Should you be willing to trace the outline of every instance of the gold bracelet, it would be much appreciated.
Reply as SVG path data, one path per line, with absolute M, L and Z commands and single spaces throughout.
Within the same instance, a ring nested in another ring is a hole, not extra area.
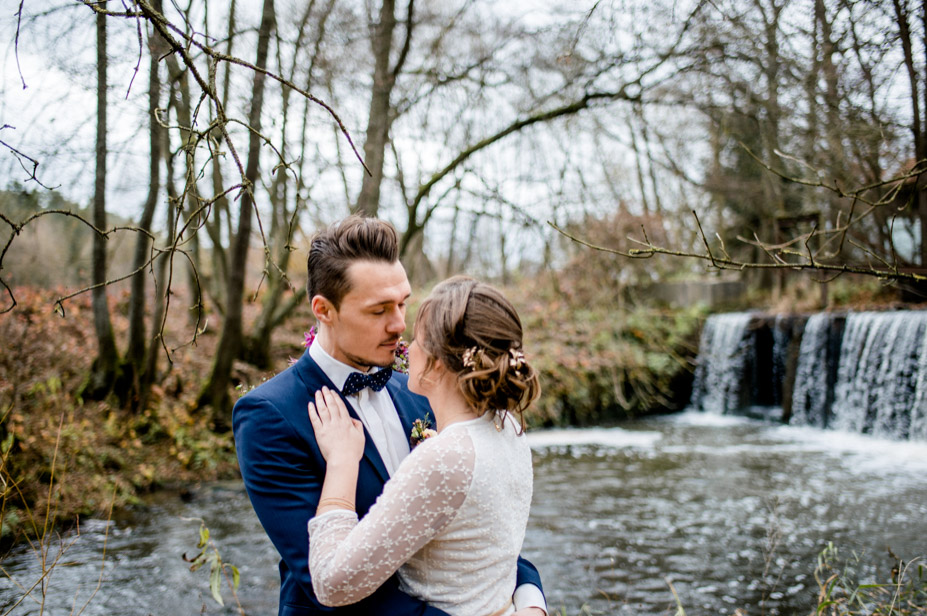
M 355 504 L 348 500 L 336 497 L 327 497 L 320 500 L 317 506 L 317 510 L 328 504 L 334 505 L 338 508 L 355 511 Z

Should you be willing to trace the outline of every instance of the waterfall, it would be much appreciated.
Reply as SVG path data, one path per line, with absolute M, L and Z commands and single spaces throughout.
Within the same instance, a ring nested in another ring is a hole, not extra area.
M 848 316 L 842 345 L 834 394 L 834 427 L 845 431 L 871 433 L 877 436 L 898 439 L 908 438 L 914 414 L 923 416 L 925 375 L 922 371 L 927 334 L 927 312 L 865 313 L 854 313 Z
M 828 343 L 830 339 L 831 317 L 826 313 L 811 315 L 806 323 L 802 336 L 796 369 L 792 400 L 792 424 L 825 427 L 827 422 L 827 396 L 828 388 L 827 375 Z
M 916 393 L 912 410 L 911 415 L 909 438 L 913 440 L 920 440 L 927 441 L 927 335 L 925 335 L 921 346 L 917 380 L 915 385 Z
M 791 323 L 792 319 L 789 315 L 780 314 L 776 316 L 772 330 L 773 338 L 772 363 L 773 393 L 772 400 L 774 405 L 781 406 L 782 402 L 782 391 L 786 376 L 788 357 L 788 348 L 791 341 L 792 329 Z
M 736 313 L 713 315 L 704 324 L 695 374 L 691 406 L 714 413 L 738 413 L 770 417 L 775 415 L 763 410 L 782 406 L 782 416 L 793 425 L 814 426 L 898 440 L 927 440 L 927 311 L 895 311 L 891 312 L 821 313 L 809 317 Z
M 693 384 L 692 405 L 703 410 L 719 414 L 738 409 L 742 406 L 743 373 L 747 361 L 751 354 L 750 341 L 747 328 L 752 315 L 748 313 L 728 313 L 710 316 L 704 325 L 700 339 L 700 351 Z

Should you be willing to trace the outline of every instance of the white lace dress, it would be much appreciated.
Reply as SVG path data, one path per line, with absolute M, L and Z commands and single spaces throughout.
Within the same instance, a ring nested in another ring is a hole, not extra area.
M 510 418 L 497 430 L 500 420 L 488 414 L 478 419 L 452 424 L 414 449 L 403 461 L 368 514 L 359 523 L 355 513 L 345 510 L 329 511 L 309 521 L 310 546 L 309 565 L 316 596 L 324 605 L 349 605 L 369 595 L 398 569 L 402 590 L 454 616 L 487 616 L 496 612 L 510 614 L 515 610 L 509 604 L 516 585 L 516 561 L 521 548 L 530 507 L 533 479 L 530 448 Z

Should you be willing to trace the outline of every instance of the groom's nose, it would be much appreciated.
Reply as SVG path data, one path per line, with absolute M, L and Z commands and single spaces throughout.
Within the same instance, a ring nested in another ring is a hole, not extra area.
M 395 307 L 391 312 L 387 327 L 387 331 L 392 334 L 400 334 L 404 331 L 406 326 L 404 313 L 401 308 Z

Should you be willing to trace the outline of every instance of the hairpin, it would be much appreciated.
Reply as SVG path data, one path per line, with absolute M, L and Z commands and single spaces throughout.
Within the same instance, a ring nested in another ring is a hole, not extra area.
M 475 346 L 465 351 L 462 357 L 462 362 L 463 366 L 474 370 L 477 368 L 477 364 L 482 364 L 483 350 Z
M 509 352 L 510 356 L 509 363 L 510 367 L 517 371 L 521 370 L 525 363 L 525 354 L 520 350 L 519 350 L 510 347 Z

